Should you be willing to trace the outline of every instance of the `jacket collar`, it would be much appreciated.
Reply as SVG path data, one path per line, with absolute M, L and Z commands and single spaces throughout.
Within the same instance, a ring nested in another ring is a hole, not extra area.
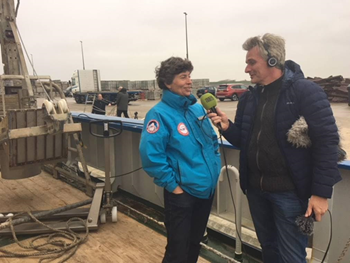
M 188 107 L 196 103 L 198 101 L 197 100 L 193 94 L 187 97 L 178 95 L 179 94 L 174 93 L 169 90 L 163 90 L 162 101 L 171 107 L 175 109 L 181 109 L 185 110 L 189 108 Z

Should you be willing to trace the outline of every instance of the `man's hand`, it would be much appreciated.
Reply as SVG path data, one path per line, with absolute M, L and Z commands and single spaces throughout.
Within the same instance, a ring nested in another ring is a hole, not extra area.
M 181 186 L 177 186 L 172 193 L 177 194 L 182 194 L 183 192 L 183 190 L 179 187 Z
M 321 221 L 322 217 L 326 212 L 328 208 L 328 200 L 325 198 L 313 195 L 312 195 L 309 201 L 308 208 L 305 214 L 305 217 L 307 217 L 311 216 L 312 212 L 314 212 L 316 221 Z
M 109 103 L 108 106 L 111 106 L 111 103 Z
M 223 131 L 225 131 L 228 129 L 229 125 L 229 123 L 227 115 L 223 112 L 217 107 L 216 108 L 217 114 L 215 113 L 211 113 L 208 109 L 208 118 L 210 118 L 214 126 L 218 127 L 218 123 L 220 123 L 222 132 Z

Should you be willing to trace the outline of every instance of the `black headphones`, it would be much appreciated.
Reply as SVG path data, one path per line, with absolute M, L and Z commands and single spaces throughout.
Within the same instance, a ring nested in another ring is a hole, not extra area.
M 272 56 L 271 55 L 268 49 L 266 44 L 262 41 L 263 46 L 266 51 L 268 56 L 267 61 L 268 66 L 271 67 L 275 67 L 278 63 L 278 61 L 276 57 Z

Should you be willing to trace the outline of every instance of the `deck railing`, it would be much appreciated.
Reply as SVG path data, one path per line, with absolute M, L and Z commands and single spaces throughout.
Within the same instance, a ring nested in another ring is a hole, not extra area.
M 134 173 L 124 176 L 115 178 L 112 187 L 115 192 L 118 187 L 132 194 L 159 206 L 163 206 L 163 189 L 155 185 L 152 180 L 142 169 L 138 170 L 142 165 L 139 154 L 139 145 L 143 123 L 143 120 L 137 120 L 91 114 L 83 115 L 77 112 L 73 112 L 74 120 L 82 123 L 82 137 L 84 145 L 84 157 L 89 165 L 104 171 L 104 147 L 103 139 L 92 136 L 89 132 L 89 122 L 92 118 L 114 120 L 119 120 L 123 121 L 123 131 L 121 135 L 110 139 L 111 175 L 116 176 L 136 170 Z M 325 262 L 336 262 L 350 236 L 350 208 L 349 204 L 350 198 L 350 161 L 347 160 L 338 165 L 343 179 L 334 188 L 333 198 L 329 202 L 329 210 L 331 211 L 333 219 L 333 236 L 332 243 Z M 208 227 L 212 227 L 230 236 L 235 236 L 235 228 L 233 223 L 235 216 L 227 181 L 228 180 L 219 181 L 212 209 L 212 213 Z M 329 240 L 330 222 L 328 213 L 323 218 L 322 222 L 316 223 L 312 243 L 312 262 L 321 262 Z M 243 243 L 249 243 L 253 246 L 259 249 L 259 244 L 256 239 L 253 225 L 245 195 L 243 195 L 241 200 L 242 210 L 241 218 Z M 225 141 L 221 146 L 221 152 L 225 151 L 228 164 L 239 168 L 239 150 Z M 229 173 L 231 183 L 234 190 L 236 182 L 233 173 Z M 93 131 L 102 134 L 103 130 L 102 126 L 94 126 Z M 341 262 L 350 262 L 350 251 Z

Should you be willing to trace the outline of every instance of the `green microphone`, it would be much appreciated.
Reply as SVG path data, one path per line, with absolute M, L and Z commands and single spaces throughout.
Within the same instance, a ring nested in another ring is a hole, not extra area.
M 209 110 L 214 113 L 218 113 L 216 111 L 217 101 L 215 97 L 210 93 L 205 93 L 207 94 L 202 95 L 200 99 L 201 101 L 201 103 L 206 110 Z
M 200 99 L 201 101 L 201 103 L 206 110 L 210 110 L 212 113 L 216 113 L 217 114 L 216 108 L 217 104 L 217 101 L 215 97 L 210 93 L 205 93 L 207 94 L 202 95 Z M 217 127 L 221 130 L 221 124 L 219 123 L 217 123 Z

